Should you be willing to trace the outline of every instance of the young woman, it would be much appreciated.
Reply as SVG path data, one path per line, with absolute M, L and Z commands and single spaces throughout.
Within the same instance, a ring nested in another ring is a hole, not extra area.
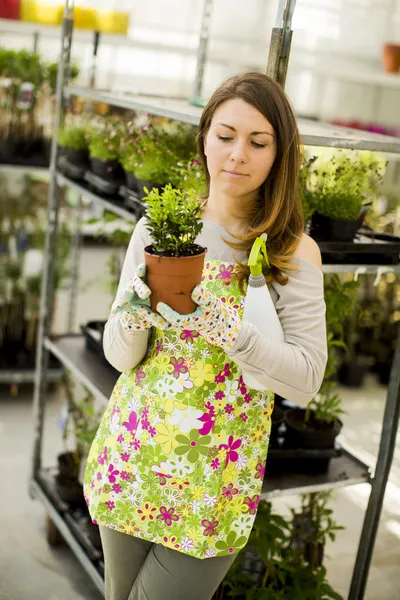
M 196 242 L 208 249 L 202 285 L 194 289 L 193 298 L 199 306 L 193 315 L 181 316 L 162 304 L 157 315 L 148 307 L 150 291 L 145 283 L 144 248 L 151 243 L 144 218 L 137 224 L 127 252 L 117 296 L 105 330 L 104 347 L 108 361 L 121 373 L 91 449 L 85 475 L 85 494 L 93 521 L 99 523 L 105 558 L 106 600 L 209 600 L 249 536 L 256 515 L 265 469 L 274 392 L 304 406 L 320 388 L 327 357 L 324 296 L 320 253 L 317 244 L 303 232 L 303 220 L 297 184 L 300 159 L 298 130 L 290 104 L 279 85 L 261 73 L 247 73 L 227 79 L 213 94 L 203 112 L 198 132 L 198 149 L 209 186 L 202 213 L 203 229 Z M 247 258 L 254 239 L 264 232 L 268 232 L 268 252 L 272 269 L 266 276 L 286 340 L 279 344 L 261 335 L 254 326 L 242 320 L 243 284 L 248 277 Z M 261 383 L 265 392 L 246 388 L 241 374 L 248 373 Z

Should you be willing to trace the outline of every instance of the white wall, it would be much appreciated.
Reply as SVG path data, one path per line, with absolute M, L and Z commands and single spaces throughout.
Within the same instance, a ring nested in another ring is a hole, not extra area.
M 400 0 L 297 0 L 293 23 L 294 32 L 287 84 L 287 91 L 298 113 L 328 119 L 338 118 L 345 119 L 357 118 L 366 121 L 377 121 L 390 125 L 400 126 L 400 74 L 396 80 L 398 89 L 386 88 L 373 82 L 382 77 L 381 57 L 383 41 L 400 42 Z M 97 86 L 151 93 L 190 96 L 196 68 L 195 54 L 200 26 L 203 0 L 96 0 L 76 0 L 76 6 L 116 7 L 131 11 L 130 37 L 135 41 L 153 44 L 154 49 L 110 45 L 102 42 L 98 56 Z M 226 76 L 250 68 L 265 69 L 271 28 L 275 22 L 278 0 L 214 0 L 208 61 L 204 79 L 204 95 L 208 95 Z M 82 37 L 79 33 L 75 37 L 73 53 L 79 60 L 83 70 L 82 83 L 86 83 L 85 78 L 91 59 L 91 43 L 79 41 Z M 59 40 L 46 41 L 42 38 L 39 49 L 51 58 L 58 53 Z M 22 43 L 29 47 L 32 39 L 1 35 L 0 42 L 15 46 Z M 171 45 L 187 48 L 185 53 L 156 51 L 157 45 Z M 362 72 L 364 82 L 353 83 L 356 74 L 359 79 Z

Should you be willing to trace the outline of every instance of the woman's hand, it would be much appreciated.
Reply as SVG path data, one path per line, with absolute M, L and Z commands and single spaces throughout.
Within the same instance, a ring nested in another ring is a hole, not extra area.
M 241 320 L 236 309 L 225 305 L 221 300 L 200 286 L 198 286 L 193 290 L 191 298 L 199 305 L 195 312 L 188 315 L 181 315 L 164 303 L 158 303 L 157 310 L 164 319 L 175 328 L 181 329 L 194 330 L 198 331 L 206 340 L 210 344 L 220 346 L 226 353 L 232 350 L 239 335 L 241 324 Z
M 151 293 L 150 289 L 143 280 L 146 274 L 146 268 L 144 264 L 140 264 L 136 269 L 136 273 L 134 277 L 128 284 L 124 290 L 118 303 L 114 308 L 112 313 L 117 314 L 121 323 L 123 328 L 127 330 L 135 330 L 142 331 L 154 327 L 164 330 L 173 328 L 164 318 L 151 310 L 149 298 Z

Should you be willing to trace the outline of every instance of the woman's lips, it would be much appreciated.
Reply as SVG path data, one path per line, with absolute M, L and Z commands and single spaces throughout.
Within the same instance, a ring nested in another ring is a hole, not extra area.
M 231 171 L 225 170 L 223 172 L 235 178 L 239 178 L 248 176 L 247 174 L 239 173 L 235 171 Z

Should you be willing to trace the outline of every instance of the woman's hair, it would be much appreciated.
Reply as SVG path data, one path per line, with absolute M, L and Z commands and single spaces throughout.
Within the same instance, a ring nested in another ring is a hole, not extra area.
M 210 127 L 213 116 L 217 108 L 226 101 L 238 98 L 255 107 L 272 125 L 276 138 L 276 157 L 268 177 L 262 185 L 257 200 L 248 207 L 247 214 L 248 233 L 244 235 L 234 235 L 237 241 L 227 242 L 232 248 L 249 253 L 255 239 L 263 233 L 268 233 L 267 247 L 269 260 L 272 268 L 265 276 L 267 282 L 274 280 L 286 285 L 287 281 L 284 271 L 295 270 L 295 265 L 289 263 L 304 228 L 304 221 L 298 183 L 298 178 L 301 158 L 299 134 L 293 110 L 283 90 L 277 82 L 264 74 L 256 72 L 248 72 L 228 78 L 212 95 L 201 116 L 197 138 L 197 145 L 200 160 L 206 176 L 208 197 L 210 180 L 204 148 L 205 139 Z M 249 275 L 249 267 L 238 262 L 237 269 L 237 278 L 242 288 Z

